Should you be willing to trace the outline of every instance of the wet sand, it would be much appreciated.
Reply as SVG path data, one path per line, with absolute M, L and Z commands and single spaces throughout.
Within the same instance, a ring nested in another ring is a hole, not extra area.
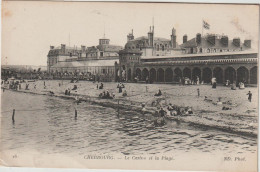
M 125 87 L 123 90 L 127 91 L 128 96 L 124 97 L 123 98 L 122 93 L 118 93 L 117 83 L 104 83 L 104 89 L 101 90 L 97 89 L 97 82 L 95 83 L 87 81 L 80 81 L 77 83 L 70 83 L 70 81 L 48 80 L 44 81 L 29 82 L 29 90 L 25 90 L 25 83 L 22 83 L 22 89 L 17 91 L 39 94 L 44 94 L 48 95 L 51 90 L 55 96 L 74 99 L 76 95 L 85 100 L 107 107 L 117 108 L 119 99 L 119 109 L 123 111 L 128 110 L 139 112 L 141 112 L 141 104 L 145 102 L 146 108 L 145 115 L 148 118 L 152 118 L 151 113 L 155 112 L 156 106 L 160 105 L 165 106 L 169 103 L 183 107 L 191 106 L 194 114 L 183 116 L 178 116 L 172 120 L 176 120 L 187 123 L 193 126 L 205 128 L 211 128 L 240 135 L 252 137 L 257 137 L 258 115 L 257 101 L 258 93 L 256 87 L 248 87 L 243 90 L 231 90 L 230 87 L 219 86 L 215 89 L 212 89 L 210 85 L 201 85 L 183 86 L 167 84 L 154 84 L 132 83 L 124 83 Z M 101 99 L 97 96 L 105 90 L 115 94 L 115 99 L 111 100 Z M 253 95 L 252 102 L 249 102 L 246 95 L 250 89 Z M 64 91 L 70 87 L 71 92 L 71 96 L 65 96 Z M 162 92 L 162 96 L 157 97 L 153 95 L 159 90 L 159 88 Z M 222 110 L 223 106 L 231 108 L 231 110 Z M 221 99 L 222 105 L 217 104 L 220 97 Z M 71 90 L 77 84 L 77 90 Z M 198 87 L 200 91 L 200 95 L 199 97 L 197 91 Z M 44 90 L 44 83 L 45 82 L 46 87 Z M 207 100 L 205 101 L 205 96 L 207 96 Z

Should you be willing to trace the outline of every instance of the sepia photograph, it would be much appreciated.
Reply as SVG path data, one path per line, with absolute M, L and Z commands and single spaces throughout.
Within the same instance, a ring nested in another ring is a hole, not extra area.
M 66 2 L 44 1 L 2 1 L 1 80 L 0 166 L 10 167 L 61 168 L 90 169 L 151 170 L 213 171 L 256 172 L 258 168 L 258 95 L 259 17 L 259 4 L 249 4 L 163 3 L 131 2 Z

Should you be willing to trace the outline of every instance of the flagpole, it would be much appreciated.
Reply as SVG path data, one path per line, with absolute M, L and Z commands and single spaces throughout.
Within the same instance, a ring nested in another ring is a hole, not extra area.
M 204 28 L 203 19 L 202 21 L 202 38 L 203 36 L 203 26 Z

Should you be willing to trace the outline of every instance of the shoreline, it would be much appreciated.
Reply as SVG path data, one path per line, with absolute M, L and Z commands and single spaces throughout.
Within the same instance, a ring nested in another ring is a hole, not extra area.
M 34 92 L 30 90 L 14 90 L 6 88 L 5 89 L 12 91 L 32 94 L 39 95 L 43 95 L 56 97 L 66 99 L 75 100 L 75 96 L 81 97 L 82 102 L 87 102 L 93 104 L 99 105 L 100 106 L 107 107 L 115 109 L 119 109 L 119 111 L 131 111 L 143 115 L 144 118 L 156 118 L 152 115 L 154 115 L 156 108 L 154 107 L 145 107 L 146 110 L 142 110 L 141 103 L 139 106 L 133 105 L 137 103 L 132 101 L 120 98 L 110 99 L 101 99 L 97 97 L 86 95 L 71 93 L 71 96 L 64 95 L 54 92 L 54 95 L 48 95 L 49 91 L 43 92 Z M 165 118 L 166 122 L 171 121 L 188 124 L 188 126 L 205 129 L 214 130 L 220 131 L 243 136 L 253 138 L 257 138 L 257 129 L 254 133 L 253 129 L 242 129 L 234 123 L 227 125 L 216 121 L 212 123 L 211 119 L 207 119 L 208 114 L 206 117 L 195 112 L 194 114 L 182 116 L 176 116 L 172 118 Z M 220 115 L 213 111 L 214 112 L 208 112 L 216 116 Z M 228 115 L 230 116 L 241 117 L 231 114 Z M 204 112 L 200 113 L 204 114 Z M 119 105 L 118 103 L 119 100 Z

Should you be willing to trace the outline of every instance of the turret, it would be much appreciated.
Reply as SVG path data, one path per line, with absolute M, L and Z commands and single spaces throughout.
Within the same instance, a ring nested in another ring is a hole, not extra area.
M 65 53 L 66 45 L 65 44 L 61 44 L 61 52 L 64 53 Z
M 183 43 L 186 43 L 188 38 L 186 34 L 183 36 Z
M 99 45 L 108 45 L 110 41 L 110 39 L 102 38 L 103 39 L 99 39 Z
M 152 30 L 150 25 L 150 31 L 148 33 L 148 45 L 149 47 L 153 47 L 154 31 L 154 27 L 152 27 Z
M 201 34 L 199 33 L 197 33 L 196 38 L 196 42 L 197 44 L 201 44 Z
M 87 51 L 86 50 L 86 46 L 82 45 L 81 46 L 82 53 L 83 52 Z
M 132 32 L 127 35 L 127 42 L 134 39 L 133 30 L 132 28 Z
M 171 40 L 171 44 L 172 48 L 176 48 L 176 31 L 173 27 L 172 31 Z

